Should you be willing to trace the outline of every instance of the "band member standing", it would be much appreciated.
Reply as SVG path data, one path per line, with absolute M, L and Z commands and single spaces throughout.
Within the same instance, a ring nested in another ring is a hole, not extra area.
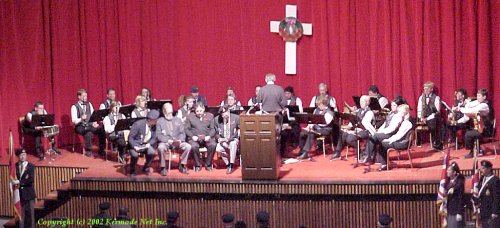
M 104 102 L 100 104 L 99 109 L 101 110 L 105 109 L 109 109 L 112 102 L 116 102 L 119 108 L 121 106 L 121 102 L 117 100 L 116 99 L 116 93 L 115 89 L 111 88 L 110 87 L 107 91 L 107 98 Z
M 146 108 L 147 98 L 141 95 L 138 95 L 135 100 L 135 104 L 136 108 L 132 111 L 131 116 L 131 118 L 141 118 L 146 117 L 149 111 L 150 110 Z
M 361 121 L 362 126 L 355 126 L 351 123 L 349 123 L 349 130 L 341 130 L 341 135 L 338 140 L 338 142 L 335 153 L 333 159 L 337 158 L 346 143 L 353 147 L 356 152 L 358 150 L 357 139 L 367 139 L 375 134 L 374 121 L 374 115 L 369 106 L 370 101 L 370 97 L 366 95 L 362 95 L 360 99 L 360 108 L 356 110 L 356 115 Z
M 465 89 L 461 88 L 455 91 L 455 97 L 453 106 L 448 114 L 448 120 L 443 126 L 441 133 L 443 134 L 442 139 L 448 139 L 448 132 L 450 135 L 448 142 L 457 137 L 457 131 L 461 129 L 467 129 L 468 125 L 467 123 L 468 119 L 464 114 L 459 111 L 452 111 L 465 107 L 465 98 L 467 97 L 467 93 Z
M 216 133 L 214 125 L 214 116 L 210 113 L 205 113 L 205 105 L 201 102 L 199 102 L 194 105 L 195 113 L 190 113 L 187 119 L 185 125 L 185 130 L 188 140 L 188 141 L 191 146 L 191 150 L 196 163 L 195 172 L 199 172 L 201 169 L 201 163 L 199 149 L 201 146 L 205 146 L 207 149 L 206 167 L 207 171 L 212 171 L 212 163 L 213 155 L 215 151 L 216 147 L 215 137 Z
M 124 115 L 118 112 L 119 106 L 117 102 L 116 101 L 112 101 L 109 107 L 112 111 L 105 117 L 103 121 L 104 129 L 105 131 L 108 135 L 109 140 L 116 145 L 117 145 L 119 154 L 118 159 L 119 162 L 123 164 L 125 163 L 125 149 L 127 145 L 125 141 L 124 135 L 124 131 L 115 131 L 115 127 L 118 120 L 127 118 Z
M 182 107 L 177 111 L 176 117 L 180 118 L 184 124 L 185 122 L 187 117 L 192 111 L 194 103 L 194 98 L 190 95 L 186 96 L 184 96 L 183 100 L 182 104 L 183 103 Z
M 220 112 L 220 115 L 215 118 L 216 138 L 217 142 L 216 151 L 220 153 L 223 160 L 227 166 L 227 175 L 233 172 L 235 160 L 239 142 L 239 116 L 235 114 L 230 113 L 230 109 L 228 105 L 225 106 L 223 106 Z M 229 150 L 229 156 L 228 152 Z
M 373 160 L 375 151 L 382 141 L 382 140 L 386 139 L 390 137 L 396 133 L 400 124 L 402 123 L 403 119 L 403 115 L 401 114 L 398 115 L 398 111 L 397 110 L 399 106 L 406 103 L 406 100 L 402 97 L 398 95 L 391 103 L 391 110 L 388 114 L 384 122 L 381 126 L 376 132 L 372 137 L 371 135 L 367 142 L 366 147 L 363 153 L 361 160 L 369 163 Z M 340 157 L 340 153 L 334 155 L 331 159 L 335 159 Z
M 323 136 L 330 135 L 332 131 L 332 127 L 330 125 L 334 118 L 334 113 L 329 109 L 328 104 L 328 98 L 325 96 L 320 96 L 316 99 L 317 105 L 316 103 L 317 108 L 314 110 L 313 114 L 324 115 L 325 121 L 326 124 L 310 124 L 305 128 L 304 128 L 300 134 L 299 145 L 300 151 L 297 159 L 304 159 L 308 157 L 308 153 L 313 143 L 316 136 Z
M 316 103 L 316 100 L 318 96 L 322 95 L 326 96 L 328 101 L 328 105 L 330 109 L 336 112 L 337 110 L 336 101 L 334 97 L 329 95 L 328 92 L 328 86 L 324 83 L 320 83 L 318 87 L 319 94 L 313 97 L 311 100 L 309 107 L 315 107 Z
M 460 227 L 465 227 L 465 223 L 463 219 L 464 214 L 465 210 L 465 203 L 463 199 L 464 195 L 464 185 L 465 180 L 464 176 L 460 172 L 460 168 L 456 162 L 452 162 L 447 170 L 447 176 L 449 179 L 449 183 L 446 187 L 447 195 L 446 200 L 447 220 L 447 224 L 449 228 Z
M 34 109 L 26 114 L 26 120 L 23 127 L 23 131 L 27 134 L 33 136 L 35 140 L 35 150 L 37 155 L 40 160 L 44 160 L 44 152 L 42 149 L 42 143 L 41 139 L 43 134 L 42 129 L 42 127 L 38 126 L 34 126 L 32 123 L 32 116 L 35 115 L 46 115 L 47 113 L 48 112 L 44 109 L 44 105 L 41 101 L 37 101 L 34 106 Z
M 20 225 L 21 228 L 30 228 L 35 227 L 34 209 L 35 203 L 36 194 L 34 188 L 34 174 L 35 166 L 27 161 L 26 158 L 27 155 L 25 149 L 20 149 L 16 151 L 19 160 L 16 164 L 16 174 L 17 180 L 13 180 L 12 183 L 19 186 L 20 199 L 21 205 L 21 218 L 22 222 Z
M 490 109 L 489 104 L 487 98 L 488 94 L 488 90 L 483 88 L 477 92 L 477 100 L 468 103 L 462 108 L 455 107 L 454 111 L 459 111 L 465 115 L 462 121 L 470 121 L 474 122 L 474 116 L 480 115 L 478 116 L 483 119 L 484 123 L 484 129 L 483 133 L 479 133 L 479 129 L 475 129 L 474 126 L 468 130 L 465 134 L 465 139 L 466 149 L 470 149 L 470 153 L 465 156 L 465 158 L 472 158 L 473 154 L 474 146 L 476 139 L 478 139 L 482 136 L 490 136 L 493 134 L 492 113 L 494 113 Z M 479 155 L 483 154 L 482 150 L 478 150 Z M 479 143 L 482 140 L 478 140 Z
M 409 107 L 406 103 L 398 107 L 398 112 L 402 117 L 403 121 L 398 128 L 397 132 L 389 138 L 382 140 L 380 148 L 377 155 L 377 159 L 381 164 L 377 171 L 382 171 L 387 169 L 387 150 L 390 148 L 399 149 L 403 149 L 407 148 L 410 142 L 409 137 L 411 133 L 411 129 L 413 128 L 413 125 L 409 119 L 410 117 L 409 111 Z
M 156 126 L 157 119 L 159 118 L 159 112 L 156 110 L 151 110 L 148 114 L 146 119 L 142 119 L 137 121 L 132 125 L 128 139 L 131 148 L 129 151 L 131 156 L 130 171 L 131 177 L 136 175 L 135 165 L 136 166 L 138 159 L 139 153 L 146 153 L 146 162 L 143 169 L 146 175 L 150 175 L 150 169 L 151 163 L 154 158 L 155 154 L 155 148 L 157 147 Z
M 94 109 L 91 103 L 87 99 L 87 93 L 85 89 L 81 89 L 77 91 L 78 101 L 72 105 L 71 110 L 72 122 L 75 127 L 75 131 L 79 134 L 84 136 L 85 142 L 85 150 L 87 156 L 92 156 L 92 137 L 94 134 L 98 136 L 99 140 L 99 155 L 105 157 L 105 132 L 103 128 L 99 126 L 98 122 L 89 122 L 92 113 Z
M 258 102 L 257 98 L 260 90 L 262 86 L 261 85 L 257 85 L 255 88 L 255 96 L 252 97 L 248 100 L 247 105 L 249 106 L 253 106 L 257 104 L 258 104 Z
M 372 97 L 376 97 L 378 101 L 381 108 L 386 108 L 389 106 L 389 102 L 387 98 L 381 94 L 380 95 L 379 90 L 377 86 L 375 85 L 371 85 L 368 90 L 368 96 Z
M 186 136 L 184 127 L 183 123 L 181 119 L 173 116 L 173 108 L 171 103 L 165 103 L 162 109 L 164 116 L 157 121 L 156 130 L 156 134 L 159 144 L 158 148 L 160 159 L 161 175 L 164 176 L 166 175 L 166 169 L 165 152 L 170 149 L 171 150 L 178 149 L 182 150 L 182 154 L 180 160 L 179 171 L 184 174 L 189 174 L 188 170 L 186 167 L 191 149 L 191 145 L 185 142 Z
M 424 82 L 423 94 L 419 97 L 417 109 L 417 115 L 422 124 L 426 124 L 429 128 L 433 141 L 433 145 L 432 145 L 435 150 L 442 150 L 443 146 L 440 137 L 438 125 L 440 124 L 440 116 L 439 116 L 441 105 L 441 101 L 439 96 L 434 93 L 434 83 L 430 81 Z
M 191 88 L 190 93 L 191 91 L 191 95 L 194 99 L 196 104 L 197 103 L 200 102 L 206 107 L 208 107 L 208 103 L 207 99 L 203 96 L 199 94 L 199 89 L 196 85 L 192 85 Z
M 500 220 L 499 216 L 500 210 L 500 179 L 492 173 L 492 163 L 486 160 L 482 160 L 480 164 L 481 164 L 480 170 L 482 175 L 480 178 L 478 185 L 479 191 L 479 195 L 477 199 L 475 199 L 479 204 L 479 209 L 481 224 L 481 228 L 493 228 L 500 227 Z
M 224 106 L 224 105 L 228 104 L 227 101 L 228 96 L 230 96 L 231 95 L 234 99 L 235 97 L 235 101 L 234 103 L 239 106 L 241 106 L 241 105 L 240 101 L 236 99 L 236 96 L 233 88 L 232 87 L 228 87 L 226 91 L 226 99 L 222 100 L 220 104 L 220 106 Z
M 265 77 L 266 85 L 260 89 L 258 96 L 258 102 L 262 104 L 262 112 L 273 113 L 281 112 L 286 105 L 286 100 L 283 88 L 279 85 L 275 85 L 276 77 L 273 73 L 268 73 Z

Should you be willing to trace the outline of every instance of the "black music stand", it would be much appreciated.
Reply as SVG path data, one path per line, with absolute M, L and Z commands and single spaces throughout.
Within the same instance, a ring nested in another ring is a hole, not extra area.
M 382 109 L 379 103 L 377 98 L 375 97 L 370 97 L 370 102 L 369 106 L 371 110 L 375 111 L 380 110 Z M 353 100 L 355 103 L 357 108 L 360 108 L 360 97 L 358 96 L 352 96 Z
M 148 101 L 146 107 L 149 109 L 154 110 L 152 109 L 159 110 L 161 114 L 161 112 L 162 108 L 165 103 L 172 103 L 172 101 L 170 100 L 160 100 L 156 101 L 156 100 L 154 101 Z
M 131 126 L 137 121 L 143 119 L 145 119 L 145 117 L 140 117 L 142 118 L 135 118 L 123 119 L 119 119 L 116 123 L 114 131 L 117 132 L 125 130 L 130 130 Z
M 135 109 L 135 105 L 131 105 L 132 104 L 128 105 L 125 105 L 120 107 L 119 109 L 119 113 L 120 113 L 126 116 L 126 118 L 130 118 L 131 116 L 132 111 Z
M 317 107 L 304 107 L 303 110 L 304 113 L 308 113 L 312 114 L 316 108 Z
M 54 124 L 55 114 L 47 114 L 45 115 L 32 115 L 32 121 L 33 126 L 39 127 L 48 126 L 53 126 Z
M 112 110 L 108 109 L 104 109 L 100 110 L 94 110 L 94 111 L 91 116 L 89 120 L 90 123 L 94 122 L 98 122 L 103 120 L 110 112 Z
M 294 116 L 296 121 L 300 124 L 326 124 L 325 116 L 320 114 L 299 113 L 295 113 Z M 311 157 L 310 158 L 308 154 L 308 159 L 309 161 L 313 161 Z M 312 133 L 319 134 L 315 132 L 314 132 Z
M 205 108 L 205 112 L 213 114 L 214 116 L 218 115 L 220 107 L 221 106 L 210 106 Z

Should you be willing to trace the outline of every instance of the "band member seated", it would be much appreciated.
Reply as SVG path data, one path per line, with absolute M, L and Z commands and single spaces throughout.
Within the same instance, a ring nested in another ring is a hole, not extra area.
M 465 134 L 465 139 L 466 149 L 470 149 L 470 153 L 465 156 L 465 158 L 472 158 L 473 156 L 474 146 L 476 139 L 480 139 L 481 136 L 491 136 L 493 133 L 492 114 L 494 113 L 490 109 L 490 105 L 487 99 L 488 94 L 488 90 L 483 88 L 477 92 L 477 100 L 468 103 L 462 108 L 455 107 L 454 111 L 459 111 L 464 114 L 463 121 L 471 122 L 468 129 Z M 480 123 L 475 124 L 474 121 L 476 115 L 479 115 L 483 119 L 484 123 L 484 130 L 481 134 L 478 127 Z M 483 155 L 483 150 L 478 151 L 479 156 Z M 478 140 L 479 143 L 482 140 Z
M 136 166 L 138 159 L 139 153 L 146 153 L 146 161 L 143 170 L 146 175 L 150 175 L 150 169 L 151 163 L 155 155 L 155 148 L 157 147 L 156 126 L 157 119 L 159 118 L 159 112 L 156 110 L 151 110 L 148 114 L 146 119 L 142 119 L 135 122 L 132 126 L 128 137 L 128 141 L 130 145 L 130 149 L 129 151 L 131 156 L 130 171 L 131 176 L 136 176 Z
M 465 210 L 464 191 L 465 185 L 465 180 L 464 176 L 460 172 L 460 168 L 456 162 L 452 162 L 447 170 L 447 177 L 449 178 L 449 182 L 445 190 L 447 192 L 446 203 L 447 219 L 447 223 L 448 227 L 465 227 L 465 223 L 463 218 Z
M 318 87 L 319 94 L 313 97 L 311 100 L 309 107 L 315 107 L 317 97 L 321 95 L 326 96 L 328 101 L 328 105 L 330 109 L 336 112 L 337 110 L 336 101 L 334 97 L 329 95 L 328 92 L 328 86 L 324 83 L 320 83 Z
M 253 96 L 248 100 L 247 105 L 249 106 L 253 106 L 257 104 L 258 104 L 257 98 L 260 90 L 262 86 L 261 85 L 257 85 L 255 88 L 255 96 Z
M 206 98 L 199 93 L 199 89 L 196 85 L 192 85 L 191 88 L 190 93 L 191 91 L 191 95 L 194 99 L 196 104 L 197 103 L 200 102 L 206 107 L 208 107 L 208 102 Z
M 207 171 L 212 171 L 212 161 L 214 153 L 216 148 L 216 144 L 215 137 L 216 133 L 214 125 L 214 116 L 210 113 L 205 113 L 205 105 L 201 102 L 196 102 L 194 108 L 195 112 L 188 115 L 185 125 L 185 130 L 189 144 L 191 145 L 191 149 L 196 165 L 194 171 L 198 173 L 201 169 L 201 163 L 199 149 L 200 147 L 205 146 L 207 149 L 206 167 Z
M 147 101 L 153 101 L 157 100 L 153 98 L 151 94 L 151 92 L 149 88 L 143 87 L 141 90 L 141 91 L 140 95 L 144 97 L 146 100 Z
M 160 118 L 157 122 L 156 127 L 156 135 L 159 143 L 158 148 L 160 159 L 161 175 L 164 176 L 166 175 L 166 164 L 165 153 L 169 150 L 173 150 L 178 149 L 182 150 L 182 154 L 180 160 L 179 171 L 184 174 L 189 174 L 188 170 L 186 167 L 191 149 L 191 145 L 185 142 L 186 136 L 184 127 L 183 123 L 181 119 L 173 116 L 173 108 L 171 103 L 165 103 L 162 109 L 164 116 Z
M 389 148 L 400 149 L 406 149 L 410 143 L 409 136 L 413 127 L 413 125 L 409 119 L 410 117 L 409 111 L 409 107 L 406 103 L 398 107 L 398 113 L 402 116 L 403 120 L 398 129 L 396 133 L 390 137 L 382 140 L 380 149 L 378 151 L 377 155 L 377 159 L 381 164 L 377 171 L 382 171 L 387 169 L 387 151 Z
M 42 143 L 41 139 L 43 134 L 42 127 L 38 126 L 34 126 L 32 123 L 32 116 L 37 115 L 46 115 L 47 111 L 44 109 L 44 105 L 41 101 L 37 101 L 34 106 L 34 109 L 26 114 L 26 120 L 24 123 L 23 130 L 25 134 L 33 136 L 35 140 L 35 151 L 39 159 L 42 160 L 44 159 L 44 152 L 42 147 Z
M 304 159 L 308 157 L 308 153 L 316 136 L 325 136 L 330 135 L 332 131 L 332 127 L 330 125 L 334 118 L 334 113 L 329 109 L 328 104 L 328 98 L 325 96 L 319 96 L 316 100 L 316 108 L 312 114 L 317 114 L 324 115 L 325 120 L 326 124 L 310 124 L 305 128 L 301 131 L 299 139 L 299 145 L 300 151 L 297 159 Z
M 117 145 L 119 154 L 118 161 L 123 164 L 125 163 L 125 149 L 127 145 L 125 141 L 124 135 L 124 131 L 115 131 L 115 127 L 118 120 L 127 118 L 124 115 L 118 112 L 119 105 L 116 101 L 112 101 L 109 107 L 111 111 L 103 120 L 104 129 L 108 136 L 109 141 L 115 145 Z
M 368 90 L 368 96 L 372 97 L 376 97 L 378 101 L 381 108 L 386 108 L 389 106 L 389 102 L 387 98 L 381 94 L 380 93 L 378 87 L 375 85 L 371 85 Z
M 280 150 L 283 157 L 286 152 L 286 146 L 287 142 L 291 139 L 294 149 L 296 146 L 296 142 L 299 142 L 298 138 L 300 133 L 300 126 L 291 115 L 290 110 L 284 108 L 284 116 L 286 116 L 288 120 L 288 123 L 284 123 L 282 128 L 281 135 L 281 146 Z M 303 107 L 302 102 L 300 98 L 295 96 L 294 91 L 294 87 L 288 86 L 283 90 L 285 91 L 286 105 L 294 106 L 298 106 L 299 110 L 298 111 L 302 113 L 303 111 Z
M 229 110 L 244 110 L 242 109 L 244 108 L 237 104 L 237 100 L 235 96 L 231 94 L 229 95 L 227 95 L 227 97 L 224 103 L 226 104 L 221 106 L 227 106 Z
M 500 227 L 500 217 L 499 219 L 500 211 L 500 180 L 493 172 L 493 166 L 491 162 L 483 159 L 480 163 L 481 176 L 479 180 L 478 186 L 479 192 L 478 197 L 473 199 L 479 207 L 479 214 L 482 228 L 495 228 Z
M 103 128 L 99 126 L 98 122 L 89 122 L 91 116 L 94 110 L 92 105 L 87 99 L 87 93 L 85 89 L 81 89 L 77 91 L 78 101 L 72 105 L 71 110 L 72 123 L 75 127 L 75 131 L 79 134 L 84 136 L 85 146 L 85 151 L 87 156 L 92 156 L 92 137 L 94 134 L 98 136 L 99 140 L 99 155 L 103 157 L 105 156 L 105 132 Z
M 183 95 L 181 96 L 182 100 L 182 106 L 177 112 L 176 117 L 180 118 L 181 119 L 183 123 L 185 123 L 187 116 L 192 112 L 194 103 L 194 99 L 191 95 L 185 96 Z
M 406 103 L 406 100 L 402 97 L 398 95 L 391 103 L 391 111 L 387 115 L 385 121 L 372 137 L 371 135 L 367 142 L 366 147 L 362 155 L 361 163 L 368 163 L 368 164 L 372 162 L 374 157 L 374 152 L 383 140 L 389 138 L 396 133 L 399 127 L 403 120 L 403 114 L 401 113 L 398 114 L 398 107 L 401 105 Z
M 465 107 L 465 100 L 467 97 L 467 93 L 465 89 L 461 88 L 455 91 L 455 97 L 453 105 L 449 111 L 448 116 L 448 120 L 443 126 L 441 131 L 442 135 L 441 139 L 447 139 L 449 134 L 450 136 L 447 142 L 450 142 L 456 138 L 458 130 L 463 129 L 467 129 L 468 125 L 467 123 L 468 119 L 464 114 L 459 111 L 452 111 Z
M 110 87 L 107 91 L 107 97 L 105 101 L 104 102 L 100 104 L 99 109 L 101 110 L 105 109 L 109 109 L 112 102 L 116 102 L 119 108 L 121 106 L 121 102 L 117 100 L 116 99 L 116 93 L 115 89 L 111 88 Z
M 236 96 L 233 88 L 232 87 L 228 87 L 226 91 L 226 99 L 222 100 L 220 104 L 220 106 L 224 106 L 224 105 L 228 104 L 227 102 L 227 98 L 230 94 L 231 95 L 235 98 L 235 104 L 239 106 L 241 106 L 241 105 L 240 101 L 236 99 Z
M 149 111 L 150 110 L 146 108 L 146 104 L 147 100 L 146 97 L 142 96 L 143 95 L 138 95 L 135 100 L 135 104 L 136 108 L 132 111 L 131 116 L 131 118 L 141 118 L 146 117 Z
M 220 115 L 215 118 L 215 128 L 217 133 L 215 137 L 217 141 L 216 151 L 219 152 L 224 162 L 227 166 L 227 175 L 233 172 L 235 160 L 239 142 L 239 116 L 230 112 L 230 109 L 228 105 L 226 105 L 222 107 L 221 106 Z
M 341 151 L 346 143 L 353 147 L 354 151 L 358 151 L 357 139 L 367 139 L 375 134 L 374 121 L 375 121 L 373 112 L 369 109 L 370 97 L 366 95 L 362 95 L 360 99 L 360 108 L 356 110 L 356 115 L 361 121 L 361 126 L 356 126 L 352 124 L 354 123 L 349 123 L 348 128 L 341 130 L 340 137 L 338 138 L 338 142 L 335 153 L 331 158 L 331 160 L 335 159 L 340 158 Z
M 440 137 L 438 125 L 440 124 L 440 113 L 441 101 L 439 96 L 434 93 L 434 83 L 430 81 L 424 82 L 423 94 L 419 97 L 417 109 L 417 115 L 419 124 L 423 125 L 427 125 L 430 131 L 433 141 L 433 145 L 432 145 L 435 150 L 442 150 L 443 146 Z

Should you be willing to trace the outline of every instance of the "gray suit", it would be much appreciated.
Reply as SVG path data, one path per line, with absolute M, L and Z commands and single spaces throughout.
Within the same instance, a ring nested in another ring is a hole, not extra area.
M 226 165 L 230 164 L 228 163 L 234 164 L 238 146 L 239 142 L 238 135 L 239 123 L 239 116 L 235 114 L 230 114 L 229 131 L 230 135 L 226 142 L 218 142 L 216 147 L 216 151 L 220 153 L 222 158 Z M 224 138 L 224 121 L 222 116 L 217 116 L 215 120 L 215 126 L 217 134 L 216 136 L 217 142 L 220 138 Z M 229 149 L 230 154 L 228 161 L 228 156 L 227 149 Z
M 156 134 L 159 144 L 158 148 L 161 162 L 160 167 L 165 169 L 165 157 L 164 153 L 169 149 L 181 149 L 183 152 L 181 156 L 181 164 L 186 165 L 191 148 L 189 144 L 185 142 L 186 136 L 183 123 L 181 119 L 177 117 L 173 117 L 171 121 L 167 120 L 164 116 L 157 121 L 156 130 Z M 174 141 L 173 145 L 168 143 L 169 139 Z M 176 145 L 175 141 L 180 141 L 180 144 Z
M 274 112 L 280 112 L 286 106 L 287 100 L 285 96 L 283 88 L 280 86 L 272 84 L 268 84 L 266 85 L 260 89 L 258 96 L 258 101 L 263 104 L 262 105 L 262 110 L 269 113 Z
M 185 126 L 185 132 L 187 136 L 189 144 L 191 145 L 191 150 L 196 163 L 196 166 L 200 167 L 201 165 L 199 150 L 200 146 L 205 146 L 207 149 L 207 156 L 206 163 L 207 167 L 211 166 L 214 152 L 216 147 L 215 136 L 216 134 L 214 124 L 213 115 L 210 113 L 204 113 L 201 119 L 196 116 L 195 113 L 190 113 L 186 119 Z M 199 138 L 198 141 L 193 141 L 192 136 L 210 136 L 209 140 L 205 142 L 204 138 Z

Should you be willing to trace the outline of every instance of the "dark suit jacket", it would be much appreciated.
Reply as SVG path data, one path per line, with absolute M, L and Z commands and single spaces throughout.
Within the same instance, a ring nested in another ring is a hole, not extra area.
M 447 210 L 448 214 L 453 215 L 459 214 L 463 216 L 464 216 L 464 203 L 463 199 L 464 193 L 464 180 L 465 180 L 463 175 L 459 175 L 453 184 L 449 184 L 446 189 L 448 193 L 449 189 L 453 188 L 453 194 L 448 194 L 447 199 Z
M 497 176 L 493 176 L 486 184 L 484 188 L 480 193 L 479 197 L 480 203 L 480 214 L 481 218 L 489 218 L 493 214 L 500 215 L 500 200 L 499 202 L 500 194 L 500 181 Z M 481 191 L 484 176 L 482 176 L 479 181 L 479 185 L 478 186 Z
M 233 139 L 238 138 L 237 131 L 239 129 L 239 125 L 240 121 L 239 120 L 239 116 L 235 114 L 230 114 L 230 137 L 227 141 L 232 141 Z M 215 126 L 217 134 L 216 136 L 216 140 L 217 140 L 224 137 L 224 122 L 222 116 L 217 116 L 215 119 Z
M 147 122 L 147 119 L 142 119 L 137 121 L 132 125 L 128 139 L 129 144 L 133 147 L 139 146 L 143 146 L 147 143 L 142 143 L 146 133 L 145 131 Z M 151 128 L 151 138 L 148 142 L 151 146 L 156 147 L 157 142 L 155 125 L 154 127 L 153 125 Z
M 282 110 L 286 105 L 287 101 L 284 92 L 283 88 L 280 86 L 272 84 L 268 84 L 266 85 L 260 89 L 258 96 L 258 101 L 262 103 L 262 110 L 266 111 L 267 112 L 278 112 Z
M 20 190 L 20 199 L 24 201 L 27 201 L 32 200 L 36 198 L 36 194 L 33 186 L 34 184 L 34 171 L 35 167 L 32 163 L 28 163 L 22 177 L 20 172 L 19 171 L 19 167 L 20 163 L 18 161 L 16 164 L 16 177 L 18 178 L 20 187 L 19 192 Z
M 204 114 L 201 121 L 199 118 L 194 114 L 196 113 L 190 113 L 186 119 L 185 126 L 185 132 L 190 141 L 192 136 L 197 136 L 202 135 L 209 136 L 212 138 L 214 138 L 216 134 L 214 124 L 214 119 L 212 114 L 210 113 L 204 113 Z
M 186 140 L 186 136 L 184 126 L 181 119 L 177 117 L 173 117 L 172 121 L 172 125 L 173 129 L 168 129 L 167 127 L 167 123 L 168 121 L 163 117 L 157 121 L 156 128 L 156 135 L 159 142 L 166 142 L 171 139 L 172 140 L 179 140 L 184 141 Z

